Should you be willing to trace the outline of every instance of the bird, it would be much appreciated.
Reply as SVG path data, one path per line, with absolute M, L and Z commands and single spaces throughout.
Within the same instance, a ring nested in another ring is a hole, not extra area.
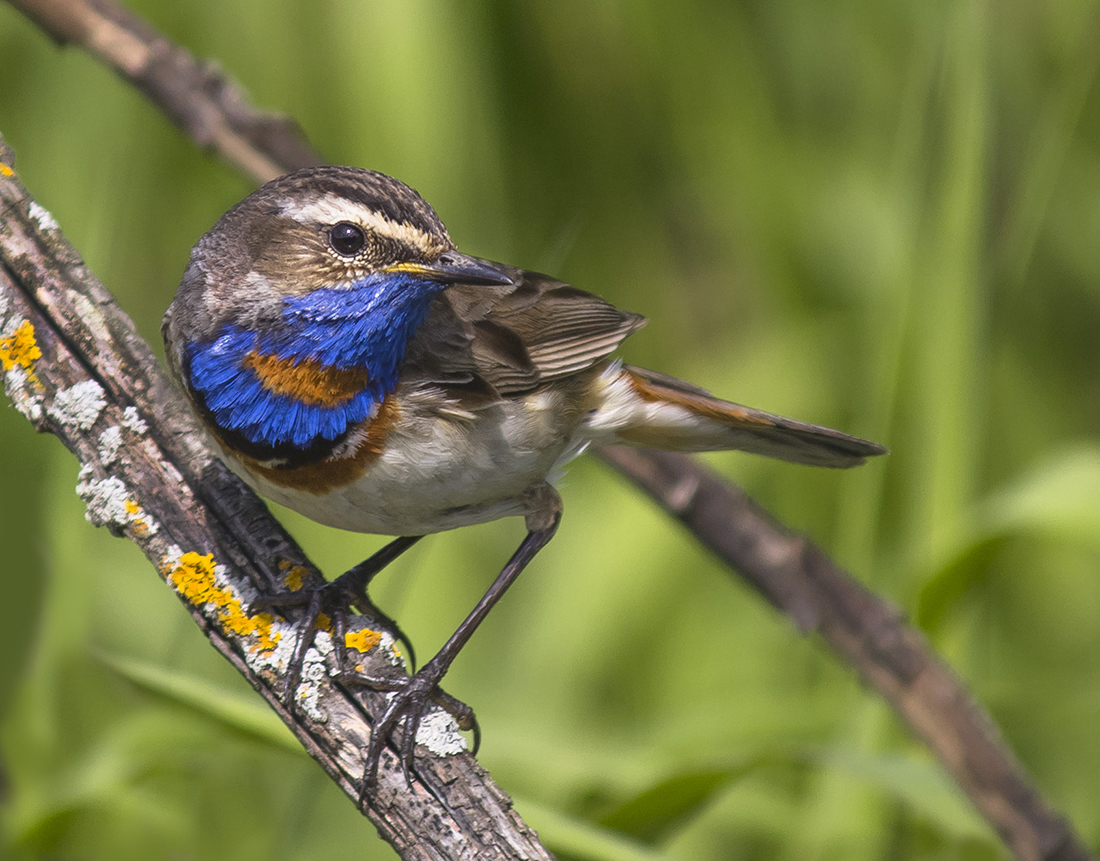
M 351 607 L 365 608 L 403 632 L 371 603 L 366 591 L 372 576 L 425 535 L 509 517 L 524 517 L 527 534 L 485 594 L 433 658 L 399 683 L 389 682 L 389 703 L 373 728 L 364 760 L 363 792 L 375 785 L 382 749 L 393 740 L 408 780 L 420 718 L 437 702 L 449 709 L 464 729 L 476 725 L 471 709 L 439 689 L 443 676 L 481 621 L 556 530 L 564 507 L 555 486 L 565 464 L 593 445 L 622 444 L 691 452 L 737 449 L 807 465 L 847 468 L 887 451 L 874 442 L 719 399 L 702 388 L 667 375 L 626 364 L 612 354 L 646 319 L 549 276 L 460 253 L 435 210 L 411 187 L 385 174 L 351 166 L 303 168 L 271 181 L 228 210 L 197 242 L 162 326 L 168 366 L 227 466 L 260 494 L 332 528 L 397 537 L 390 544 L 310 596 L 313 617 L 336 596 L 338 634 Z M 296 656 L 299 668 L 309 637 L 301 635 Z

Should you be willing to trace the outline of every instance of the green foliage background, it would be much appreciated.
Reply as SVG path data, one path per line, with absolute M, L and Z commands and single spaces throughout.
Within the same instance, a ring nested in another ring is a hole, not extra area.
M 1095 0 L 817 3 L 782 0 L 363 1 L 145 0 L 133 5 L 173 38 L 218 61 L 249 88 L 257 103 L 294 114 L 330 160 L 380 169 L 408 181 L 434 203 L 464 251 L 552 272 L 652 319 L 623 351 L 630 361 L 684 377 L 741 402 L 842 428 L 890 444 L 891 457 L 845 475 L 728 454 L 711 459 L 789 523 L 815 537 L 865 582 L 903 607 L 970 684 L 1045 792 L 1100 848 L 1100 241 L 1100 5 Z M 448 689 L 476 707 L 486 733 L 482 760 L 563 859 L 992 859 L 1006 854 L 923 750 L 820 644 L 796 633 L 599 463 L 583 462 L 568 473 L 563 530 L 478 634 L 448 678 Z M 9 409 L 0 411 L 0 543 L 6 556 L 0 619 L 4 848 L 13 857 L 69 859 L 394 857 L 205 640 L 134 548 L 83 522 L 73 458 Z M 0 7 L 0 129 L 17 152 L 19 173 L 159 349 L 158 327 L 194 240 L 251 187 L 228 167 L 196 151 L 131 89 L 77 51 L 60 51 L 9 7 Z M 428 655 L 450 632 L 521 537 L 518 522 L 501 522 L 427 540 L 381 578 L 375 595 Z M 280 515 L 330 575 L 365 557 L 381 540 L 324 530 L 284 511 Z

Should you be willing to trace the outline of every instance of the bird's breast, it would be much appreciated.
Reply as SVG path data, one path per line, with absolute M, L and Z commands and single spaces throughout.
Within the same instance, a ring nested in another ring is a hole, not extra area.
M 370 418 L 353 425 L 336 445 L 329 448 L 323 456 L 298 463 L 279 459 L 267 460 L 249 455 L 215 432 L 214 436 L 225 454 L 228 464 L 260 492 L 292 508 L 302 511 L 309 506 L 309 500 L 322 497 L 361 478 L 382 454 L 392 430 L 399 420 L 400 414 L 397 398 L 391 394 L 384 399 Z
M 336 408 L 342 406 L 365 390 L 371 381 L 370 373 L 364 368 L 340 368 L 325 365 L 314 359 L 297 360 L 292 357 L 282 357 L 272 354 L 263 354 L 254 350 L 246 354 L 242 362 L 243 367 L 253 372 L 264 390 L 274 396 L 280 396 L 309 407 Z
M 183 371 L 190 394 L 209 424 L 226 442 L 259 459 L 268 460 L 290 453 L 295 461 L 317 459 L 306 455 L 311 448 L 326 452 L 356 424 L 373 417 L 390 387 L 369 365 L 339 365 L 265 344 L 264 336 L 241 327 L 229 326 L 212 342 L 191 345 Z
M 342 445 L 318 462 L 288 468 L 234 455 L 229 465 L 260 493 L 315 520 L 345 530 L 385 534 L 424 534 L 526 513 L 524 499 L 529 488 L 553 477 L 558 467 L 582 449 L 585 441 L 578 436 L 583 416 L 577 396 L 585 381 L 572 379 L 565 385 L 551 387 L 470 410 L 439 388 L 400 387 L 383 401 L 374 419 L 352 427 Z

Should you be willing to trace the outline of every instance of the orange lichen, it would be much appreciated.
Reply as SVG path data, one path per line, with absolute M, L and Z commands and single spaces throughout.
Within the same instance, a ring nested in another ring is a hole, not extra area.
M 35 338 L 34 327 L 29 320 L 24 320 L 18 327 L 13 334 L 0 340 L 0 362 L 4 371 L 8 371 L 18 365 L 29 373 L 32 369 L 34 362 L 41 358 L 42 354 Z
M 202 555 L 195 552 L 189 552 L 183 554 L 168 576 L 169 582 L 186 598 L 193 604 L 213 605 L 219 609 L 219 620 L 225 631 L 241 637 L 255 634 L 257 641 L 253 646 L 253 650 L 269 651 L 274 649 L 282 634 L 272 632 L 273 616 L 267 612 L 251 616 L 246 613 L 239 599 L 228 589 L 217 584 L 213 554 Z
M 366 628 L 356 632 L 350 632 L 345 635 L 345 646 L 350 649 L 355 649 L 363 653 L 368 652 L 379 644 L 381 640 L 381 634 Z
M 6 164 L 0 163 L 0 175 L 7 177 L 10 177 L 14 175 L 14 172 L 12 168 Z
M 124 501 L 124 509 L 130 516 L 130 521 L 135 534 L 140 537 L 144 537 L 152 532 L 149 525 L 143 516 L 144 512 L 140 505 L 129 499 Z
M 189 552 L 182 555 L 179 561 L 168 576 L 170 583 L 193 604 L 203 604 L 211 602 L 215 597 L 215 593 L 222 592 L 216 584 L 214 573 L 215 567 L 212 553 L 204 556 L 194 552 Z
M 300 566 L 295 566 L 290 569 L 284 578 L 285 585 L 292 591 L 298 591 L 303 587 L 307 570 Z

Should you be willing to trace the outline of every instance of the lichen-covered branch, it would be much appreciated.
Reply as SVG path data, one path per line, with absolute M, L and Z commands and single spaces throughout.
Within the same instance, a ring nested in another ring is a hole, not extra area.
M 56 434 L 81 462 L 77 491 L 87 504 L 87 519 L 135 542 L 184 602 L 210 641 L 255 687 L 331 777 L 356 802 L 372 715 L 380 713 L 382 695 L 339 687 L 330 634 L 318 631 L 291 707 L 281 700 L 287 664 L 299 634 L 293 622 L 249 609 L 256 595 L 299 589 L 321 577 L 259 501 L 210 454 L 200 430 L 129 320 L 63 237 L 50 215 L 30 197 L 13 170 L 11 154 L 0 141 L 0 367 L 12 403 L 40 431 Z M 364 812 L 405 859 L 546 859 L 551 857 L 511 808 L 510 801 L 469 754 L 452 752 L 465 746 L 455 727 L 433 719 L 417 738 L 433 754 L 418 758 L 416 778 L 408 788 L 395 756 L 384 754 L 377 792 Z M 361 629 L 349 634 L 349 644 L 362 643 L 364 671 L 375 677 L 396 663 L 388 636 L 364 636 Z
M 605 450 L 604 459 L 644 490 L 805 632 L 817 632 L 870 685 L 880 692 L 936 755 L 1017 857 L 1026 861 L 1075 861 L 1093 858 L 1068 822 L 1047 804 L 1001 740 L 991 719 L 915 630 L 887 602 L 867 591 L 809 541 L 792 535 L 733 485 L 683 455 L 637 450 Z M 276 174 L 321 161 L 299 136 L 297 126 L 258 112 L 244 101 L 239 89 L 125 9 L 110 0 L 10 0 L 60 42 L 78 44 L 136 84 L 199 145 L 219 153 L 260 182 Z M 185 70 L 175 80 L 152 73 L 148 59 L 156 56 L 171 57 L 175 68 Z M 203 83 L 205 75 L 217 80 L 216 86 Z M 247 132 L 250 127 L 262 128 L 263 134 Z

